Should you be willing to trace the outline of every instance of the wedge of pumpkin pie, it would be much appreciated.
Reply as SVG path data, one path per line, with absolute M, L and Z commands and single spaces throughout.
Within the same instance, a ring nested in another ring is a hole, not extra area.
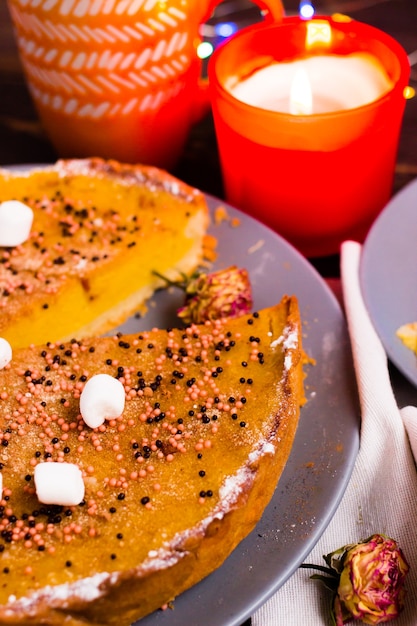
M 154 330 L 137 334 L 54 342 L 13 350 L 11 361 L 0 372 L 0 451 L 2 498 L 0 504 L 0 553 L 3 574 L 0 589 L 0 624 L 128 625 L 161 607 L 219 567 L 235 547 L 255 527 L 272 495 L 289 456 L 303 401 L 303 355 L 297 299 L 285 296 L 276 306 L 231 319 L 209 321 L 179 329 Z
M 173 280 L 190 274 L 202 260 L 204 239 L 208 222 L 208 210 L 202 193 L 159 169 L 140 165 L 134 166 L 96 158 L 80 160 L 62 160 L 51 166 L 37 167 L 24 173 L 6 169 L 0 170 L 0 336 L 5 338 L 15 347 L 104 333 L 122 322 L 132 314 L 143 309 L 147 300 L 157 288 L 164 285 L 153 270 Z M 28 225 L 25 207 L 34 217 L 23 241 L 9 233 L 1 216 L 2 207 L 21 220 L 20 227 L 24 232 Z

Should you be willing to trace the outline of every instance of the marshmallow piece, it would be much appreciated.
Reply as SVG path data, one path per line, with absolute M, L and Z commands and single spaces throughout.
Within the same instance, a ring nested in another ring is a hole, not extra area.
M 22 202 L 15 200 L 0 202 L 0 246 L 11 247 L 18 246 L 27 240 L 29 236 L 33 221 L 33 212 L 31 208 Z
M 1 337 L 0 338 L 0 369 L 2 369 L 11 362 L 12 356 L 12 350 L 11 346 L 7 340 Z
M 46 504 L 53 504 L 67 506 L 78 505 L 84 498 L 85 488 L 81 471 L 77 465 L 71 463 L 59 462 L 43 462 L 35 466 L 34 477 L 36 492 L 39 501 Z
M 119 417 L 123 413 L 125 402 L 125 391 L 123 385 L 118 379 L 106 374 L 98 374 L 89 379 L 86 383 L 80 397 L 80 412 L 86 424 L 92 428 L 96 428 L 102 424 L 107 419 L 111 419 Z
M 3 477 L 1 472 L 0 474 L 0 496 L 2 495 L 3 487 Z

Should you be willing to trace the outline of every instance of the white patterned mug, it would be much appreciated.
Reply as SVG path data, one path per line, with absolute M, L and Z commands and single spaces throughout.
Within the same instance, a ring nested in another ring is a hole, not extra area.
M 177 163 L 202 100 L 201 62 L 197 55 L 197 47 L 200 42 L 200 25 L 208 19 L 219 0 L 8 0 L 20 56 L 30 92 L 45 132 L 60 157 L 100 156 L 131 163 L 141 162 L 169 169 Z M 284 12 L 280 0 L 256 0 L 257 5 L 266 10 L 266 21 L 279 20 Z

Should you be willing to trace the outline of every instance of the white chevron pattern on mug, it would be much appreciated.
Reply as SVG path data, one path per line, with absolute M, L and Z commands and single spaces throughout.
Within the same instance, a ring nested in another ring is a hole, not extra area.
M 182 77 L 191 63 L 189 35 L 185 29 L 186 14 L 176 8 L 157 0 L 19 0 L 20 7 L 12 6 L 13 18 L 20 30 L 18 42 L 32 95 L 45 105 L 68 114 L 96 118 L 118 114 L 126 115 L 136 109 L 142 112 L 147 109 L 155 109 L 175 95 L 182 87 Z M 59 14 L 65 18 L 65 23 L 39 18 L 27 11 L 32 7 L 41 7 L 46 13 L 59 5 Z M 100 15 L 110 18 L 98 27 L 80 22 L 79 18 Z M 110 19 L 116 16 L 129 15 L 129 24 Z M 155 47 L 148 40 L 157 34 L 160 38 Z M 139 41 L 141 45 L 138 52 L 132 51 Z M 117 96 L 124 100 L 115 104 L 113 99 Z M 135 21 L 134 16 L 140 10 L 140 20 Z M 149 12 L 150 16 L 144 19 L 144 12 Z

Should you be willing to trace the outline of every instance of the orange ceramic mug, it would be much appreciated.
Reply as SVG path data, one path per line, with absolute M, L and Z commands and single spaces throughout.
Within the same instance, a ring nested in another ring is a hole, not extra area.
M 210 16 L 219 0 L 7 0 L 15 29 L 20 56 L 31 94 L 46 133 L 60 157 L 101 156 L 131 163 L 142 162 L 169 169 L 175 165 L 183 148 L 202 98 L 201 63 L 197 55 L 200 27 Z M 280 0 L 256 0 L 257 5 L 266 10 L 266 21 L 279 20 L 284 12 Z

